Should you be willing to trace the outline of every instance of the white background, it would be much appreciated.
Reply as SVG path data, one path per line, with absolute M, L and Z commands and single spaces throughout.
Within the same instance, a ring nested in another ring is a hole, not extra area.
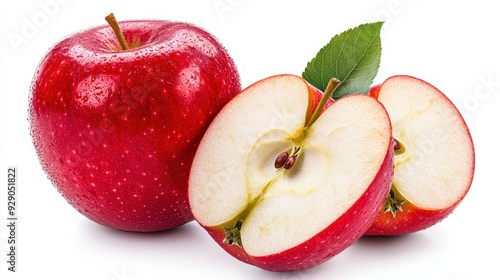
M 500 57 L 498 7 L 495 1 L 421 1 L 399 0 L 353 1 L 271 1 L 222 0 L 188 1 L 110 1 L 40 0 L 36 1 L 2 1 L 0 5 L 0 149 L 0 220 L 0 279 L 80 279 L 113 280 L 186 279 L 432 279 L 446 280 L 482 279 L 499 279 L 498 255 L 500 251 L 498 198 L 500 194 L 498 179 L 500 100 Z M 309 270 L 295 273 L 270 273 L 237 261 L 227 254 L 194 222 L 174 230 L 150 234 L 129 233 L 107 229 L 88 220 L 72 208 L 57 192 L 41 169 L 28 131 L 27 108 L 31 79 L 37 66 L 49 47 L 64 37 L 79 30 L 104 23 L 103 17 L 112 11 L 120 19 L 165 19 L 192 22 L 210 31 L 226 46 L 239 68 L 243 87 L 267 76 L 282 73 L 301 74 L 306 64 L 333 35 L 362 23 L 385 20 L 382 30 L 382 60 L 376 83 L 394 74 L 409 74 L 426 80 L 442 90 L 460 109 L 470 128 L 476 147 L 476 173 L 470 192 L 456 211 L 441 223 L 425 231 L 397 238 L 364 238 L 326 263 Z M 18 166 L 18 273 L 7 272 L 6 174 L 8 166 Z M 36 31 L 24 37 L 22 30 L 27 21 L 37 24 Z M 18 46 L 8 40 L 14 35 L 21 36 L 26 40 Z M 40 3 L 56 3 L 48 12 Z M 217 5 L 228 10 L 216 10 Z

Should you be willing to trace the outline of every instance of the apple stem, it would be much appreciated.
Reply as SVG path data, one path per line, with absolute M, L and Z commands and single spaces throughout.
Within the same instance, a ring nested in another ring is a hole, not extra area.
M 105 19 L 111 27 L 113 30 L 117 38 L 122 49 L 122 50 L 126 50 L 129 49 L 129 48 L 122 32 L 115 17 L 113 13 L 110 13 L 109 15 L 105 17 Z
M 324 92 L 323 96 L 306 126 L 306 127 L 310 127 L 319 117 L 321 113 L 322 109 L 330 97 L 333 93 L 338 87 L 341 83 L 337 78 L 332 78 L 329 82 Z

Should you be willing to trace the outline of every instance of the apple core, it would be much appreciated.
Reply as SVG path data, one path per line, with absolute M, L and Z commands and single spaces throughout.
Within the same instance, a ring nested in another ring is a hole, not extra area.
M 295 144 L 289 156 L 289 152 L 283 152 L 279 154 L 274 163 L 274 168 L 282 170 L 289 170 L 294 166 L 301 151 L 305 139 L 307 138 L 308 130 L 319 117 L 325 105 L 330 97 L 341 82 L 337 78 L 332 78 L 329 82 L 327 87 L 319 103 L 316 107 L 314 112 L 304 128 L 300 130 L 296 138 L 291 139 Z M 278 178 L 276 177 L 269 182 L 263 190 L 254 200 L 249 203 L 247 207 L 237 218 L 234 226 L 223 225 L 225 236 L 223 242 L 229 245 L 236 245 L 242 248 L 241 236 L 240 232 L 243 222 L 250 212 L 265 194 L 268 187 Z

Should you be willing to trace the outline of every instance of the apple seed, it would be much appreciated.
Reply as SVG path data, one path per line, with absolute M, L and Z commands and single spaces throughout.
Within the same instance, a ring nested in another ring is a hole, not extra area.
M 284 167 L 287 171 L 288 170 L 293 167 L 293 166 L 296 161 L 297 155 L 292 155 L 294 156 L 289 157 L 284 164 L 283 168 Z
M 287 161 L 289 157 L 289 156 L 288 152 L 284 152 L 280 154 L 279 154 L 275 161 L 274 166 L 277 170 L 278 169 L 284 166 Z
M 401 142 L 399 141 L 395 138 L 393 138 L 394 140 L 394 150 L 396 155 L 399 155 L 404 153 L 405 151 L 405 149 Z

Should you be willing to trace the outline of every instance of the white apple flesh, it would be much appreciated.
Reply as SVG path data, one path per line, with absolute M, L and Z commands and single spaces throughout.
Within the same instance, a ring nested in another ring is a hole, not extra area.
M 216 117 L 207 130 L 196 153 L 190 173 L 188 195 L 194 217 L 225 250 L 240 260 L 267 270 L 288 271 L 308 268 L 327 260 L 349 246 L 363 234 L 373 222 L 380 210 L 389 192 L 393 169 L 393 146 L 390 121 L 384 107 L 374 99 L 363 95 L 352 95 L 334 102 L 330 99 L 318 119 L 308 124 L 323 94 L 296 75 L 281 75 L 271 77 L 253 84 L 230 101 Z M 295 155 L 292 163 L 288 160 Z
M 378 99 L 385 107 L 392 121 L 393 135 L 401 147 L 395 152 L 393 185 L 392 189 L 393 201 L 392 210 L 389 202 L 386 214 L 382 213 L 367 233 L 371 235 L 396 235 L 410 233 L 428 228 L 448 216 L 464 198 L 472 183 L 475 162 L 473 142 L 467 126 L 460 113 L 450 100 L 435 87 L 420 79 L 408 76 L 395 76 L 386 80 L 382 85 L 372 88 L 370 95 Z

